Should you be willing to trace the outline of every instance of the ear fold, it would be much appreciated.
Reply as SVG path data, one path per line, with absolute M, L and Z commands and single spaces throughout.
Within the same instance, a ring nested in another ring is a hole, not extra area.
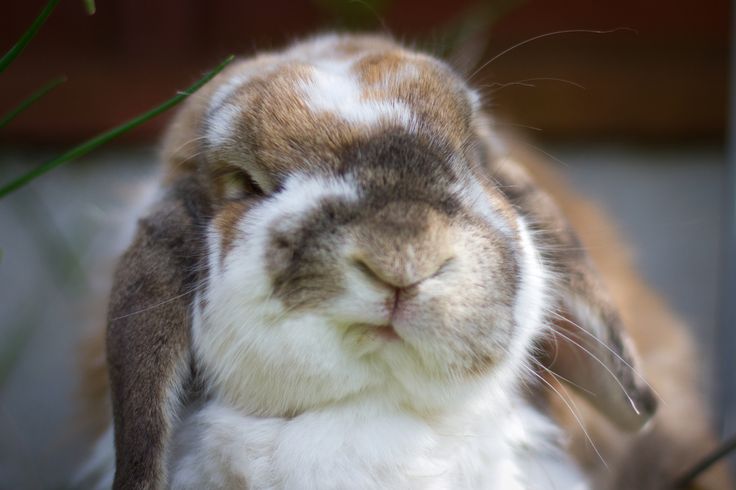
M 534 237 L 545 261 L 558 278 L 552 289 L 557 303 L 552 314 L 553 328 L 551 338 L 546 342 L 542 360 L 551 371 L 566 381 L 611 421 L 624 430 L 635 430 L 643 426 L 656 410 L 656 400 L 652 391 L 638 372 L 634 346 L 628 339 L 617 310 L 600 280 L 598 274 L 576 235 L 553 200 L 538 187 L 526 170 L 513 160 L 502 158 L 492 163 L 491 170 L 499 188 L 516 207 L 527 216 L 535 231 Z
M 108 314 L 107 347 L 115 432 L 116 469 L 114 489 L 162 488 L 166 481 L 165 455 L 173 421 L 191 376 L 190 347 L 190 310 L 196 278 L 197 260 L 203 256 L 203 242 L 196 235 L 200 229 L 198 217 L 206 215 L 205 201 L 192 177 L 175 184 L 166 197 L 155 206 L 150 214 L 139 222 L 136 237 L 117 267 Z
M 653 393 L 637 369 L 636 353 L 622 326 L 621 319 L 598 280 L 592 265 L 581 256 L 578 264 L 568 264 L 559 299 L 559 313 L 553 313 L 553 331 L 545 357 L 548 368 L 567 382 L 612 422 L 623 430 L 632 431 L 640 429 L 655 412 L 657 403 Z

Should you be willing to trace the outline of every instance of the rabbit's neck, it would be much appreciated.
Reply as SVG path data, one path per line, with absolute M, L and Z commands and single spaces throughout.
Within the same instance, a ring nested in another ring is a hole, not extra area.
M 425 416 L 375 403 L 344 404 L 301 414 L 290 419 L 246 416 L 214 400 L 184 422 L 172 454 L 173 488 L 229 488 L 239 482 L 247 482 L 249 488 L 501 488 L 506 489 L 545 488 L 549 479 L 564 483 L 560 488 L 585 488 L 581 474 L 557 443 L 558 432 L 550 421 L 521 400 L 478 399 L 463 410 L 441 415 Z

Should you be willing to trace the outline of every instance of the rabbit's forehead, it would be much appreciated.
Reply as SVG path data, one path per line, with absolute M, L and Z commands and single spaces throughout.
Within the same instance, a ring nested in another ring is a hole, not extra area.
M 436 59 L 386 44 L 349 45 L 338 38 L 295 48 L 279 55 L 264 55 L 244 63 L 225 77 L 211 97 L 205 125 L 205 137 L 221 158 L 261 169 L 272 175 L 285 175 L 314 166 L 333 168 L 339 165 L 343 149 L 376 134 L 394 130 L 415 134 L 459 151 L 470 135 L 472 118 L 477 102 L 473 92 L 446 66 Z

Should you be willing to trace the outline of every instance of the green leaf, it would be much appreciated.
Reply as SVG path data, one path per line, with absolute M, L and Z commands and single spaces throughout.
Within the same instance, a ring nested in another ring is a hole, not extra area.
M 89 15 L 94 15 L 96 11 L 96 8 L 94 0 L 84 0 L 85 7 L 88 14 Z
M 228 64 L 233 60 L 235 56 L 231 55 L 213 69 L 207 73 L 198 81 L 186 89 L 160 105 L 108 131 L 98 135 L 71 149 L 59 156 L 41 165 L 10 182 L 0 187 L 0 199 L 42 175 L 66 162 L 82 156 L 166 111 L 176 105 L 195 92 L 216 75 Z
M 28 29 L 19 40 L 0 60 L 0 73 L 2 73 L 21 52 L 30 41 L 37 33 L 40 28 L 57 5 L 60 0 L 49 0 L 49 1 Z
M 50 81 L 28 97 L 17 106 L 0 118 L 0 129 L 6 125 L 21 113 L 27 109 L 37 101 L 66 81 L 66 77 L 62 76 L 63 77 L 58 77 Z

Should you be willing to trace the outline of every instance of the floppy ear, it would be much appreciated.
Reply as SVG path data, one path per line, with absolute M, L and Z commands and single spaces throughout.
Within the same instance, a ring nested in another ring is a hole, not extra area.
M 166 481 L 165 455 L 173 421 L 192 376 L 190 353 L 190 309 L 196 282 L 197 259 L 203 256 L 203 240 L 196 235 L 201 230 L 200 217 L 207 215 L 204 197 L 192 176 L 174 183 L 165 197 L 155 205 L 151 213 L 140 221 L 134 241 L 122 258 L 115 275 L 108 315 L 107 350 L 114 420 L 116 463 L 114 489 L 149 489 L 162 487 Z
M 491 171 L 501 190 L 520 212 L 525 216 L 534 233 L 534 239 L 548 268 L 554 271 L 555 282 L 551 291 L 556 301 L 555 310 L 550 313 L 553 326 L 550 338 L 544 345 L 541 361 L 554 373 L 567 382 L 610 420 L 623 430 L 635 430 L 641 428 L 656 410 L 656 400 L 652 391 L 639 373 L 633 345 L 628 339 L 619 314 L 581 243 L 555 203 L 533 180 L 519 164 L 509 158 L 501 158 L 491 162 Z
M 563 264 L 560 270 L 561 276 L 558 294 L 558 311 L 552 313 L 553 329 L 544 358 L 549 369 L 567 382 L 590 402 L 595 408 L 621 429 L 631 431 L 639 430 L 654 414 L 657 403 L 652 391 L 638 370 L 635 350 L 624 329 L 619 314 L 609 298 L 592 265 L 582 253 L 573 263 Z

